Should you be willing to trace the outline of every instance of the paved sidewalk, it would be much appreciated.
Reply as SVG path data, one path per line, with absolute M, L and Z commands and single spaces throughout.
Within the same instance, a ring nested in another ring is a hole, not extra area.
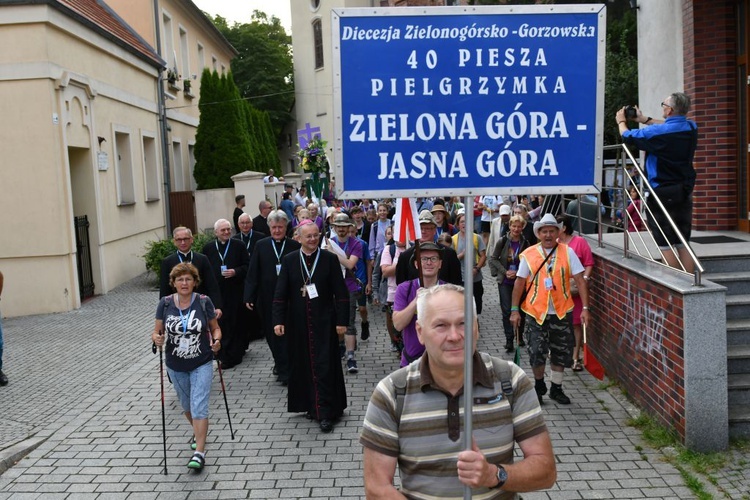
M 11 383 L 0 390 L 3 417 L 0 421 L 0 462 L 15 448 L 40 445 L 0 477 L 0 499 L 51 498 L 149 499 L 238 498 L 364 498 L 361 456 L 358 434 L 368 398 L 377 381 L 399 365 L 394 354 L 389 352 L 383 313 L 371 309 L 372 337 L 358 349 L 359 375 L 346 375 L 349 403 L 345 417 L 330 434 L 321 434 L 316 424 L 286 410 L 286 390 L 272 377 L 269 350 L 263 341 L 253 342 L 243 364 L 224 373 L 235 438 L 231 440 L 217 373 L 213 386 L 206 470 L 199 474 L 186 472 L 191 430 L 180 414 L 171 385 L 166 390 L 169 475 L 163 476 L 158 356 L 151 354 L 149 337 L 158 295 L 145 274 L 70 313 L 5 319 L 5 367 Z M 565 388 L 574 403 L 566 407 L 548 400 L 544 408 L 558 462 L 558 481 L 550 491 L 522 495 L 526 499 L 611 498 L 692 498 L 679 472 L 641 441 L 639 431 L 624 425 L 631 409 L 621 396 L 607 391 L 587 373 L 566 372 Z M 481 329 L 480 350 L 503 355 L 496 286 L 486 278 L 485 310 L 480 319 Z M 719 475 L 719 486 L 730 494 L 725 498 L 749 498 L 748 457 L 738 457 L 733 469 Z M 521 364 L 528 370 L 525 352 Z

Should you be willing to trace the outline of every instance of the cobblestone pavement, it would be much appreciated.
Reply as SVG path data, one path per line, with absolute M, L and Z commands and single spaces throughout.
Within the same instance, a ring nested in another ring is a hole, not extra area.
M 217 375 L 214 379 L 206 469 L 201 474 L 188 473 L 190 428 L 180 414 L 171 385 L 166 388 L 168 475 L 163 475 L 158 357 L 151 353 L 149 336 L 158 295 L 146 274 L 84 304 L 80 310 L 69 313 L 6 319 L 3 324 L 5 335 L 5 367 L 11 383 L 1 389 L 0 460 L 10 461 L 14 450 L 39 446 L 0 476 L 0 499 L 51 498 L 85 499 L 316 498 L 363 498 L 361 451 L 357 438 L 368 399 L 377 381 L 398 366 L 395 355 L 389 352 L 383 313 L 371 309 L 371 339 L 360 343 L 358 354 L 360 373 L 346 376 L 349 402 L 345 416 L 330 434 L 321 434 L 316 424 L 286 410 L 286 390 L 272 377 L 269 351 L 263 341 L 253 341 L 242 365 L 224 373 L 235 438 L 231 439 Z M 624 424 L 633 410 L 620 394 L 606 389 L 589 375 L 566 372 L 564 386 L 573 403 L 566 407 L 548 400 L 544 408 L 558 463 L 558 481 L 551 490 L 523 495 L 524 499 L 613 498 L 688 498 L 692 496 L 679 472 L 640 440 L 640 432 Z M 485 310 L 480 318 L 481 329 L 480 350 L 503 355 L 496 287 L 486 278 Z M 726 498 L 750 498 L 749 457 L 736 455 L 729 469 L 714 475 Z M 520 364 L 529 371 L 526 358 Z

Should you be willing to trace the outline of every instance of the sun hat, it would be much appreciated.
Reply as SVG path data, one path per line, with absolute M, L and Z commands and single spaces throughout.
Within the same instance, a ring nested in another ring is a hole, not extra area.
M 436 226 L 437 226 L 437 223 L 434 217 L 430 211 L 425 209 L 420 212 L 419 217 L 419 224 L 432 224 Z
M 332 223 L 331 224 L 338 227 L 354 226 L 354 224 L 347 214 L 343 213 L 340 213 L 335 215 Z
M 547 213 L 538 221 L 534 223 L 533 229 L 534 233 L 537 238 L 539 237 L 538 233 L 541 228 L 546 227 L 555 227 L 559 230 L 563 229 L 562 228 L 562 223 L 557 223 L 555 216 L 550 213 Z

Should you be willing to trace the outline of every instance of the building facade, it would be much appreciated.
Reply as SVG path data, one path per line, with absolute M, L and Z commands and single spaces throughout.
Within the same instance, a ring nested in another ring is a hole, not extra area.
M 0 242 L 0 267 L 6 279 L 2 313 L 8 316 L 65 311 L 78 308 L 86 296 L 105 293 L 144 271 L 143 253 L 147 242 L 165 237 L 166 202 L 161 113 L 162 75 L 174 63 L 154 49 L 155 31 L 145 27 L 155 14 L 154 5 L 134 16 L 100 0 L 0 0 L 0 40 L 2 44 L 0 90 L 6 118 L 0 125 L 0 151 L 5 162 L 0 170 L 0 231 L 5 235 Z M 227 69 L 233 53 L 231 47 L 196 17 L 201 13 L 189 0 L 177 1 L 158 11 L 172 13 L 174 37 L 179 40 L 183 29 L 191 42 L 186 60 L 179 41 L 176 50 L 179 75 L 197 73 L 200 67 L 199 44 L 203 43 L 206 64 Z M 184 81 L 175 81 L 177 88 L 165 89 L 177 98 L 167 102 L 169 122 L 168 151 L 174 169 L 174 187 L 190 188 L 190 150 L 198 120 L 197 87 L 192 87 L 193 97 L 185 96 Z M 124 19 L 131 16 L 135 29 Z M 147 2 L 131 2 L 139 7 Z

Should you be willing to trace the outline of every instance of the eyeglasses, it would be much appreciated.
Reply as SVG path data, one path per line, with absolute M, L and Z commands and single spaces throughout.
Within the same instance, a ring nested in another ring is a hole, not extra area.
M 431 256 L 433 257 L 421 257 L 421 262 L 426 263 L 436 263 L 439 259 L 439 257 L 435 256 Z
M 672 106 L 663 102 L 662 102 L 659 104 L 663 107 L 667 107 L 672 108 Z
M 184 242 L 189 241 L 193 238 L 189 237 L 185 237 L 187 238 L 175 238 L 175 241 L 178 242 Z

